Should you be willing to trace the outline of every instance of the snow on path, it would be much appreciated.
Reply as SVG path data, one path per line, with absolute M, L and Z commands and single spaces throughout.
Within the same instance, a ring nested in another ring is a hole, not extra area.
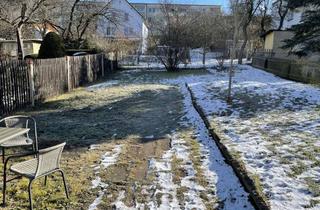
M 211 138 L 205 125 L 198 113 L 195 109 L 192 104 L 191 97 L 187 89 L 184 84 L 180 84 L 181 90 L 184 96 L 184 106 L 186 111 L 186 115 L 188 122 L 192 124 L 196 132 L 195 134 L 197 138 L 196 138 L 199 144 L 202 157 L 202 168 L 209 184 L 208 187 L 214 189 L 220 202 L 223 204 L 221 209 L 229 210 L 234 209 L 240 210 L 245 209 L 254 209 L 250 202 L 248 200 L 248 195 L 243 188 L 241 184 L 230 166 L 226 164 L 224 159 L 213 139 Z
M 178 187 L 186 187 L 187 191 L 184 195 L 185 196 L 183 205 L 184 209 L 205 209 L 204 203 L 200 197 L 200 192 L 204 191 L 204 188 L 195 182 L 196 171 L 194 170 L 192 162 L 190 158 L 190 148 L 186 144 L 185 140 L 179 138 L 178 134 L 174 132 L 171 137 L 171 149 L 166 152 L 160 160 L 151 159 L 150 164 L 150 168 L 156 172 L 156 184 L 160 186 L 161 189 L 157 189 L 156 193 L 153 195 L 156 196 L 158 192 L 162 194 L 161 203 L 159 207 L 154 202 L 150 202 L 148 206 L 151 209 L 180 209 L 183 207 L 180 206 L 176 197 Z M 173 183 L 172 165 L 172 159 L 175 154 L 177 158 L 182 160 L 180 167 L 184 168 L 186 172 L 186 176 L 181 179 L 181 185 L 177 186 L 177 185 Z
M 116 145 L 110 152 L 106 152 L 102 157 L 101 160 L 101 164 L 97 166 L 93 166 L 94 168 L 95 173 L 96 177 L 92 182 L 92 189 L 99 187 L 101 188 L 98 196 L 94 201 L 89 207 L 88 210 L 95 210 L 101 202 L 104 195 L 107 189 L 108 186 L 109 185 L 101 181 L 101 179 L 98 174 L 101 167 L 102 165 L 103 169 L 105 169 L 112 165 L 116 163 L 118 158 L 120 154 L 122 149 L 122 145 Z M 93 150 L 97 148 L 99 146 L 95 145 L 91 145 L 93 146 L 90 146 L 90 150 Z
M 161 204 L 157 204 L 157 201 L 155 200 L 152 201 L 147 204 L 148 208 L 153 210 L 154 209 L 180 209 L 180 206 L 176 196 L 177 192 L 177 188 L 178 186 L 173 183 L 173 179 L 172 168 L 171 163 L 173 155 L 173 150 L 171 149 L 165 153 L 160 160 L 152 159 L 149 162 L 149 169 L 150 169 L 156 173 L 156 179 L 154 185 L 159 185 L 161 189 L 156 189 L 156 191 L 153 196 L 155 198 L 158 193 L 162 193 L 161 200 Z M 160 205 L 159 207 L 157 206 Z

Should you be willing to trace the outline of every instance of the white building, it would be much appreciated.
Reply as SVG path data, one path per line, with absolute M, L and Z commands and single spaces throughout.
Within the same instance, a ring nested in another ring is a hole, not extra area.
M 134 40 L 140 42 L 139 47 L 139 51 L 142 53 L 146 53 L 147 47 L 148 29 L 146 25 L 143 16 L 126 0 L 110 0 L 110 7 L 113 11 L 113 15 L 116 22 L 109 21 L 102 17 L 98 22 L 97 29 L 99 35 L 109 38 L 120 39 L 125 39 Z

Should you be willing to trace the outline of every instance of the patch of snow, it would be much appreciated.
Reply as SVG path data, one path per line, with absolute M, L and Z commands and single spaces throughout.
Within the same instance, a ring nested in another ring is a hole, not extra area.
M 116 145 L 112 150 L 111 152 L 106 152 L 102 157 L 100 165 L 105 169 L 112 165 L 116 163 L 119 156 L 121 152 L 122 146 L 123 145 Z M 104 183 L 99 176 L 95 176 L 97 177 L 93 180 L 92 181 L 92 189 L 94 189 L 98 187 L 102 188 L 101 189 L 98 196 L 90 206 L 88 210 L 95 210 L 101 202 L 104 195 L 107 189 L 108 185 L 109 184 Z M 95 174 L 97 175 L 99 174 L 100 166 L 96 166 L 94 169 Z
M 161 203 L 159 207 L 158 206 L 157 202 L 154 200 L 150 202 L 147 204 L 148 208 L 152 210 L 155 209 L 180 209 L 180 208 L 176 195 L 177 186 L 173 183 L 173 175 L 171 171 L 171 162 L 173 154 L 173 150 L 168 150 L 163 156 L 161 160 L 150 159 L 149 164 L 149 169 L 150 169 L 156 173 L 156 181 L 155 185 L 159 185 L 161 189 L 157 189 L 155 193 L 154 194 L 154 199 L 158 193 L 162 193 L 161 199 Z
M 100 204 L 105 193 L 105 190 L 101 190 L 103 191 L 100 191 L 98 196 L 90 206 L 89 206 L 88 210 L 96 210 L 98 205 Z
M 154 137 L 154 135 L 149 135 L 151 136 L 146 136 L 143 138 L 148 139 L 153 139 Z
M 93 144 L 89 146 L 89 150 L 95 150 L 99 148 L 100 146 L 96 144 Z
M 102 157 L 101 164 L 104 168 L 106 168 L 116 163 L 119 156 L 121 152 L 122 146 L 123 145 L 116 145 L 114 149 L 110 152 L 106 152 Z

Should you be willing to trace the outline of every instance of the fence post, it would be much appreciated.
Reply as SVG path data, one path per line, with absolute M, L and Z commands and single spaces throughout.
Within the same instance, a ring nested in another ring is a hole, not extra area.
M 113 60 L 110 60 L 110 64 L 111 72 L 113 72 Z
M 102 75 L 103 78 L 105 76 L 104 67 L 104 56 L 105 58 L 104 54 L 101 54 L 101 65 L 102 69 L 101 67 Z
M 70 64 L 70 60 L 69 56 L 66 56 L 67 73 L 67 81 L 68 91 L 69 93 L 72 89 L 71 73 Z
M 87 55 L 88 60 L 88 64 L 87 68 L 88 66 L 87 73 L 88 82 L 92 82 L 93 80 L 93 72 L 91 68 L 91 55 Z
M 28 59 L 27 66 L 28 64 L 29 73 L 29 77 L 30 93 L 31 105 L 34 106 L 35 106 L 35 89 L 34 72 L 34 63 L 32 59 Z

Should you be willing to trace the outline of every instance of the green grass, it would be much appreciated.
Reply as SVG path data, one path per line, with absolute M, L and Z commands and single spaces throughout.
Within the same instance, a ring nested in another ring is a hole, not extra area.
M 297 163 L 290 167 L 291 171 L 290 173 L 289 171 L 289 176 L 292 177 L 296 177 L 300 175 L 307 170 L 307 166 L 302 162 L 301 161 L 297 161 Z
M 305 178 L 306 183 L 310 192 L 311 192 L 314 197 L 319 197 L 320 195 L 320 183 L 316 182 L 313 178 L 309 177 L 307 178 Z

